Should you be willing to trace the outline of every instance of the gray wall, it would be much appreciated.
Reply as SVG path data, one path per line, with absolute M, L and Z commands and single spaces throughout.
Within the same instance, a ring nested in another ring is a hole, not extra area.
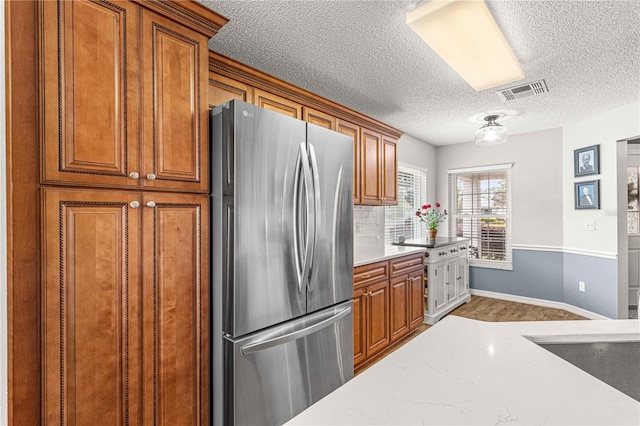
M 563 302 L 611 318 L 618 318 L 617 260 L 600 257 L 570 253 L 564 253 L 563 262 Z M 578 284 L 579 280 L 585 282 L 585 292 L 580 292 Z
M 475 289 L 558 302 L 563 302 L 563 256 L 562 252 L 546 251 L 524 250 L 515 249 L 513 253 L 513 271 L 474 267 L 470 267 L 470 286 Z

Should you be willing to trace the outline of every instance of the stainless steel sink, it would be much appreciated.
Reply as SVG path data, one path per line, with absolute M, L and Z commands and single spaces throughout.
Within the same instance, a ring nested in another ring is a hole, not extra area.
M 602 381 L 635 399 L 640 401 L 640 341 L 608 341 L 576 342 L 542 342 L 530 339 L 540 346 Z

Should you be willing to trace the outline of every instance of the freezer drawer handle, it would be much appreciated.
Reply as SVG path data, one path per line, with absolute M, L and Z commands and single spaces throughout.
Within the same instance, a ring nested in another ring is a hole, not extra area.
M 294 332 L 260 342 L 253 343 L 243 346 L 241 349 L 242 354 L 246 356 L 256 352 L 270 348 L 293 341 L 314 333 L 319 330 L 329 326 L 350 314 L 352 309 L 351 307 L 348 307 L 335 315 L 311 326 Z

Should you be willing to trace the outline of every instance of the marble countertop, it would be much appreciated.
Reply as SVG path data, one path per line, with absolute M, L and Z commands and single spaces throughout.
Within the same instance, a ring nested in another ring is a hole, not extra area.
M 391 245 L 385 246 L 374 246 L 354 249 L 354 267 L 376 262 L 418 253 L 423 253 L 427 250 L 423 247 L 397 246 Z
M 640 403 L 535 344 L 524 336 L 535 336 L 537 340 L 574 341 L 579 336 L 588 340 L 604 336 L 640 340 L 640 322 L 634 320 L 487 323 L 450 315 L 291 420 L 287 425 L 369 425 L 373 424 L 510 425 L 584 425 L 640 424 Z

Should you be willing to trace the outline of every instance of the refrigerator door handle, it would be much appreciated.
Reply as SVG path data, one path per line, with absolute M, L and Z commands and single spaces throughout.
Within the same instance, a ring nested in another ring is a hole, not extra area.
M 316 224 L 309 218 L 313 210 L 312 205 L 312 199 L 309 195 L 311 187 L 311 173 L 308 156 L 306 148 L 306 142 L 301 142 L 299 148 L 294 185 L 294 195 L 293 199 L 294 215 L 294 224 L 293 229 L 294 237 L 296 266 L 298 277 L 298 286 L 300 293 L 304 292 L 305 283 L 310 273 L 312 250 L 314 243 L 311 239 L 316 230 L 311 228 Z M 300 230 L 303 219 L 299 208 L 300 180 L 300 171 L 302 171 L 305 194 L 306 212 L 306 237 L 304 247 L 304 252 L 302 252 L 302 247 Z
M 314 244 L 311 252 L 310 269 L 314 268 L 315 244 L 317 240 L 318 227 L 321 222 L 321 215 L 322 207 L 321 209 L 320 188 L 319 169 L 317 163 L 317 159 L 313 145 L 309 143 L 308 145 L 309 149 L 309 156 L 311 164 L 311 170 L 313 178 L 314 211 Z M 313 285 L 310 280 L 308 287 L 309 287 L 309 292 L 313 291 Z
M 344 309 L 333 316 L 303 329 L 298 330 L 294 332 L 266 340 L 245 345 L 241 349 L 242 354 L 246 356 L 259 351 L 267 349 L 300 339 L 308 335 L 312 334 L 337 322 L 351 313 L 352 308 L 349 306 Z

